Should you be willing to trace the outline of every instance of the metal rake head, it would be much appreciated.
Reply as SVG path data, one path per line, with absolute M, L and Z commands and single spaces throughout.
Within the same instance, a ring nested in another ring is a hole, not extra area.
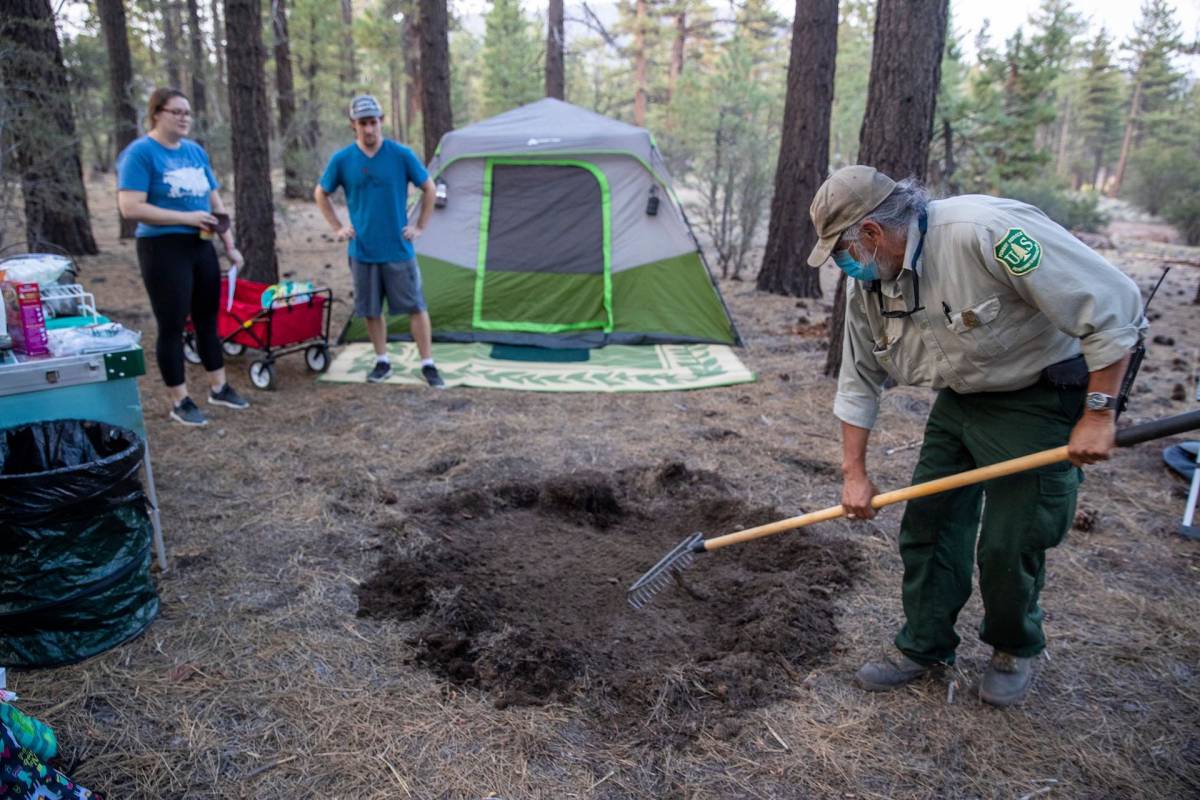
M 681 572 L 691 566 L 697 553 L 704 552 L 702 533 L 696 532 L 684 539 L 633 584 L 627 589 L 627 600 L 634 609 L 641 609 L 657 594 L 671 582 L 674 573 Z

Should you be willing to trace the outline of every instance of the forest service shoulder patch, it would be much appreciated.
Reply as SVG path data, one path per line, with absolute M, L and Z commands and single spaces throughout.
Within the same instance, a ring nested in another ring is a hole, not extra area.
M 1018 228 L 1011 228 L 1001 241 L 994 246 L 994 254 L 997 260 L 1013 275 L 1018 277 L 1026 275 L 1036 269 L 1040 264 L 1042 253 L 1042 247 L 1037 241 Z

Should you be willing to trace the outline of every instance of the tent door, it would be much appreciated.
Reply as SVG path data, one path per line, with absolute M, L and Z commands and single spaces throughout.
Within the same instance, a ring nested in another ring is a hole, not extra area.
M 613 326 L 611 273 L 610 194 L 606 176 L 593 164 L 584 161 L 493 158 L 486 161 L 474 299 L 474 326 L 480 329 L 539 332 L 552 332 L 593 329 L 611 331 Z

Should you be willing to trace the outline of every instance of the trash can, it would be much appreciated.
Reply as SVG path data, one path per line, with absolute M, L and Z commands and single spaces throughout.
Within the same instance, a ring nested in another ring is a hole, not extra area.
M 143 440 L 129 429 L 87 420 L 53 420 L 0 430 L 0 665 L 8 667 L 43 667 L 73 663 L 96 655 L 139 635 L 156 616 L 160 602 L 149 573 L 152 530 L 139 474 L 144 452 Z

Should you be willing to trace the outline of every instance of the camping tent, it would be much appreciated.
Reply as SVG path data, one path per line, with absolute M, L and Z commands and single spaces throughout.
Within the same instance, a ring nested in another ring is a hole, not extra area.
M 609 344 L 705 343 L 740 344 L 739 337 L 700 253 L 651 133 L 554 99 L 544 99 L 445 135 L 428 168 L 445 196 L 415 246 L 436 341 L 479 341 L 552 347 L 594 347 Z M 390 338 L 408 338 L 408 318 L 402 316 L 389 320 Z M 365 341 L 364 321 L 353 319 L 342 340 Z

